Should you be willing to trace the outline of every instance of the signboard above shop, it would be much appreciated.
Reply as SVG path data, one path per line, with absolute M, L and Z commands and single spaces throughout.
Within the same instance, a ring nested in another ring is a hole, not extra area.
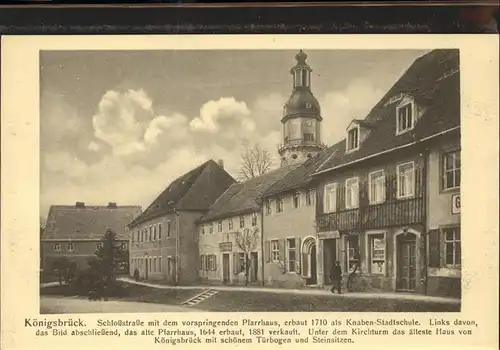
M 220 251 L 224 252 L 228 252 L 232 251 L 232 242 L 221 242 L 220 244 L 219 242 L 219 247 Z
M 452 214 L 459 214 L 461 211 L 461 207 L 460 202 L 461 198 L 460 194 L 454 194 L 456 195 L 452 195 Z
M 318 238 L 321 239 L 336 239 L 340 238 L 340 232 L 338 231 L 329 231 L 327 232 L 322 232 L 318 233 Z

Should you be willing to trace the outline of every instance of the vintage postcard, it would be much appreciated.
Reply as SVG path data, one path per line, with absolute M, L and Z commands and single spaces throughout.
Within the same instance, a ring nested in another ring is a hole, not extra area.
M 354 35 L 350 36 L 145 36 L 3 37 L 2 46 L 2 349 L 125 347 L 172 345 L 197 347 L 242 346 L 329 347 L 422 347 L 494 349 L 498 338 L 498 43 L 495 36 Z

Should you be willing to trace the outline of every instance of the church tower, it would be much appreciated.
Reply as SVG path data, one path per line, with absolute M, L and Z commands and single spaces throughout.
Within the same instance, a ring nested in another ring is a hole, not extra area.
M 284 106 L 283 115 L 281 122 L 283 126 L 283 143 L 279 146 L 278 150 L 281 160 L 281 166 L 283 166 L 297 162 L 302 162 L 312 157 L 326 147 L 321 142 L 321 123 L 322 119 L 319 102 L 314 96 L 311 91 L 311 74 L 312 70 L 306 62 L 307 56 L 301 49 L 295 58 L 297 62 L 295 66 L 291 68 L 290 72 L 293 78 L 293 90 L 290 97 Z

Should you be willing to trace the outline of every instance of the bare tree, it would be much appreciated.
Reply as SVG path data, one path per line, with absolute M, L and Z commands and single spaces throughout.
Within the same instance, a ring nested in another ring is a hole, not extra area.
M 239 176 L 240 180 L 243 181 L 259 176 L 265 173 L 271 169 L 272 165 L 272 158 L 270 153 L 267 149 L 261 148 L 258 144 L 251 147 L 245 142 L 243 145 L 243 151 L 241 155 L 242 163 Z
M 248 285 L 249 278 L 250 260 L 250 253 L 256 249 L 259 242 L 259 229 L 257 228 L 249 229 L 251 228 L 244 228 L 236 233 L 236 237 L 235 242 L 238 248 L 244 253 L 245 257 L 244 271 L 245 275 L 245 285 Z

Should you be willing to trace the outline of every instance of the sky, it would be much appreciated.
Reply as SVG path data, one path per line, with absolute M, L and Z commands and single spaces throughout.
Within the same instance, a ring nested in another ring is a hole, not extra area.
M 40 56 L 40 169 L 41 183 L 40 204 L 41 216 L 46 216 L 50 205 L 71 205 L 78 201 L 94 205 L 106 205 L 109 201 L 121 205 L 140 205 L 144 209 L 177 177 L 210 159 L 222 159 L 227 171 L 236 177 L 241 163 L 242 144 L 257 145 L 268 149 L 274 157 L 272 166 L 279 167 L 277 145 L 282 141 L 281 122 L 283 107 L 292 90 L 292 77 L 289 70 L 295 63 L 294 57 L 298 51 L 270 50 L 172 50 L 168 51 L 41 51 Z M 311 77 L 312 92 L 319 100 L 322 114 L 321 139 L 325 144 L 333 144 L 345 137 L 345 130 L 352 119 L 362 119 L 414 61 L 427 51 L 407 50 L 304 50 L 308 55 L 307 61 L 313 70 Z

